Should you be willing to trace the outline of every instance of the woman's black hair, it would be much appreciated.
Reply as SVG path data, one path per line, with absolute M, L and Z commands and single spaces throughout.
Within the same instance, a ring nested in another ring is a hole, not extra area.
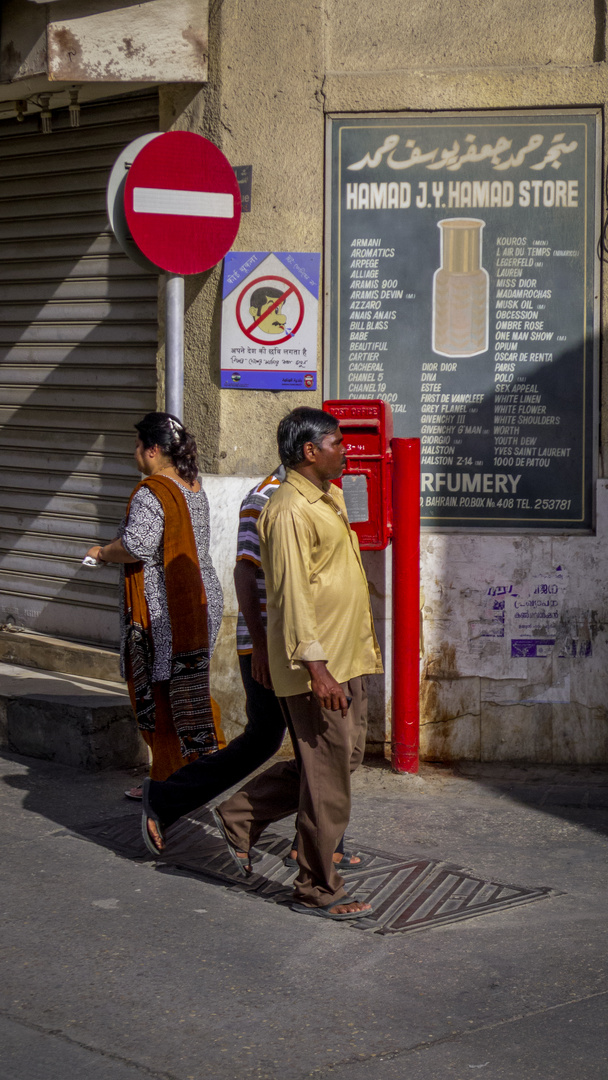
M 144 449 L 149 449 L 157 445 L 165 456 L 169 457 L 180 477 L 191 484 L 196 480 L 198 473 L 197 448 L 195 440 L 176 416 L 163 412 L 153 412 L 147 414 L 135 427 L 138 433 Z
M 334 416 L 321 410 L 303 406 L 295 409 L 281 420 L 278 427 L 277 438 L 280 460 L 285 467 L 294 467 L 304 461 L 303 447 L 308 442 L 313 442 L 317 447 L 325 436 L 332 433 L 339 426 L 338 421 Z

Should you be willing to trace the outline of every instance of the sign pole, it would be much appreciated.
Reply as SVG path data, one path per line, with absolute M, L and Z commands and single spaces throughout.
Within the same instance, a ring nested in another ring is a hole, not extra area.
M 166 318 L 165 341 L 165 411 L 174 415 L 181 421 L 183 417 L 184 356 L 184 277 L 178 274 L 168 273 L 166 281 Z
M 216 265 L 230 249 L 238 232 L 241 210 L 239 186 L 233 169 L 228 160 L 212 142 L 193 132 L 175 131 L 152 135 L 140 148 L 134 143 L 126 150 L 132 159 L 123 187 L 119 161 L 113 170 L 108 198 L 114 204 L 119 196 L 112 192 L 120 190 L 126 223 L 124 231 L 150 266 L 166 272 L 165 304 L 165 358 L 166 366 L 165 410 L 182 420 L 184 392 L 184 275 L 200 274 Z

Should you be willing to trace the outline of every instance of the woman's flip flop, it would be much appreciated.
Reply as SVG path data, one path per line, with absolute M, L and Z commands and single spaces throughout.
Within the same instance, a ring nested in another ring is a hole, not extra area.
M 133 787 L 124 791 L 124 795 L 129 799 L 134 800 L 141 801 L 142 797 L 142 787 Z
M 158 831 L 159 836 L 164 846 L 164 827 L 160 819 L 153 809 L 150 804 L 150 792 L 149 792 L 151 780 L 147 777 L 142 786 L 142 836 L 147 848 L 153 856 L 157 857 L 162 854 L 164 848 L 157 847 L 148 829 L 148 820 L 151 820 L 155 825 Z

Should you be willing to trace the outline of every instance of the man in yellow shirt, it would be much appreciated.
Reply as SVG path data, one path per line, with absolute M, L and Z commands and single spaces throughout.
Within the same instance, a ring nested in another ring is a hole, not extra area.
M 329 482 L 342 474 L 346 460 L 337 419 L 319 410 L 301 407 L 282 419 L 278 431 L 279 455 L 287 470 L 285 481 L 269 501 L 258 522 L 262 562 L 267 587 L 268 651 L 273 687 L 281 702 L 294 745 L 296 761 L 280 762 L 249 781 L 213 813 L 235 863 L 245 873 L 251 873 L 248 853 L 269 823 L 298 812 L 298 876 L 295 883 L 294 910 L 336 919 L 352 919 L 370 914 L 371 906 L 348 897 L 332 856 L 350 817 L 350 773 L 362 762 L 365 746 L 367 702 L 363 675 L 382 671 L 381 657 L 373 626 L 367 582 L 361 561 L 357 538 L 350 528 L 341 490 Z

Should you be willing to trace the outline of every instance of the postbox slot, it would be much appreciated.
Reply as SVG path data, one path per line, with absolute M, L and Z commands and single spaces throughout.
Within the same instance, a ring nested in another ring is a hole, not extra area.
M 381 424 L 380 419 L 366 419 L 360 418 L 352 419 L 338 418 L 340 427 L 348 428 L 348 430 L 355 430 L 359 428 L 373 428 L 379 431 Z

